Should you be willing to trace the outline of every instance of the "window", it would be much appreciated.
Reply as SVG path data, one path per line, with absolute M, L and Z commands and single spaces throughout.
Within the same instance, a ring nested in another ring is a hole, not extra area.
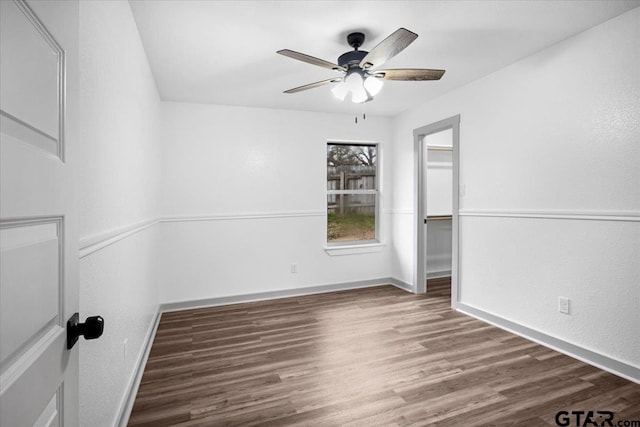
M 378 149 L 377 144 L 365 143 L 351 143 L 329 142 L 327 146 L 327 242 L 334 245 L 361 243 L 372 243 L 378 241 L 378 181 L 377 177 Z

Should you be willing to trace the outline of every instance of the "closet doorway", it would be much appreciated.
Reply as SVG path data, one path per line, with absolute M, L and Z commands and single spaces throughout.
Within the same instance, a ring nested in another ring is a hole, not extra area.
M 449 279 L 451 275 L 452 235 L 452 181 L 453 175 L 452 152 L 452 128 L 424 136 L 423 149 L 426 149 L 426 169 L 423 199 L 425 201 L 427 236 L 426 263 L 426 278 L 429 284 L 443 282 L 435 279 Z
M 414 134 L 416 163 L 415 226 L 416 251 L 415 260 L 414 285 L 417 293 L 429 292 L 430 285 L 435 290 L 442 291 L 442 286 L 450 286 L 452 306 L 455 308 L 458 298 L 458 226 L 459 158 L 458 154 L 459 144 L 459 116 L 455 116 L 415 130 Z

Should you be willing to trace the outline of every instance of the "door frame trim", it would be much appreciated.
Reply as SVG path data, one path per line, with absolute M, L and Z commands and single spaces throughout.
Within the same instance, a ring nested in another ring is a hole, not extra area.
M 451 302 L 453 309 L 457 307 L 459 300 L 459 284 L 460 280 L 459 263 L 459 241 L 460 237 L 459 222 L 459 161 L 459 148 L 460 116 L 459 114 L 413 130 L 414 142 L 414 205 L 413 209 L 414 217 L 414 260 L 413 283 L 416 294 L 427 293 L 426 278 L 426 265 L 424 261 L 426 257 L 427 228 L 423 221 L 426 216 L 424 205 L 424 190 L 426 161 L 424 157 L 425 149 L 424 137 L 448 129 L 452 129 L 452 160 L 453 164 L 452 195 L 452 255 L 451 278 Z

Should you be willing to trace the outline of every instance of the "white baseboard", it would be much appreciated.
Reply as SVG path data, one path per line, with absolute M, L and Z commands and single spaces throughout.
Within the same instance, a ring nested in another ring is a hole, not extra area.
M 451 270 L 442 270 L 440 271 L 435 271 L 427 272 L 427 279 L 432 279 L 439 278 L 450 277 L 452 273 Z
M 579 360 L 591 365 L 609 372 L 633 382 L 640 384 L 640 368 L 634 366 L 570 343 L 544 333 L 505 319 L 486 312 L 480 309 L 458 302 L 456 309 L 460 312 L 488 323 L 502 329 Z
M 412 287 L 409 285 L 396 279 L 388 278 L 383 278 L 316 286 L 246 294 L 176 302 L 166 303 L 161 304 L 160 311 L 165 312 L 233 304 L 247 302 L 259 301 L 323 293 L 387 285 L 393 285 L 406 291 L 413 292 Z
M 401 289 L 411 293 L 415 293 L 415 289 L 413 285 L 409 283 L 403 281 L 392 277 L 393 278 L 389 278 L 389 282 L 393 285 Z
M 160 306 L 154 318 L 150 325 L 145 336 L 145 340 L 142 351 L 139 354 L 133 376 L 130 378 L 126 393 L 120 405 L 120 409 L 113 427 L 126 427 L 131 413 L 142 377 L 157 330 L 161 316 Z

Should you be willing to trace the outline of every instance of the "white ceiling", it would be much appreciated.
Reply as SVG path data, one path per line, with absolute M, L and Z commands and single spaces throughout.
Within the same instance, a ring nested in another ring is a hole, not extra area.
M 387 81 L 381 93 L 363 108 L 368 114 L 391 116 L 488 74 L 546 47 L 625 12 L 640 5 L 640 0 L 503 1 L 211 1 L 129 0 L 162 100 L 342 113 L 360 113 L 363 107 L 349 102 L 339 102 L 332 97 L 329 85 L 294 94 L 282 94 L 284 90 L 332 77 L 339 73 L 277 55 L 275 51 L 286 48 L 334 62 L 339 55 L 351 49 L 346 42 L 346 34 L 355 31 L 365 32 L 366 39 L 362 50 L 369 50 L 398 28 L 404 27 L 420 35 L 417 40 L 381 68 L 431 68 L 448 70 L 440 81 L 415 82 Z

